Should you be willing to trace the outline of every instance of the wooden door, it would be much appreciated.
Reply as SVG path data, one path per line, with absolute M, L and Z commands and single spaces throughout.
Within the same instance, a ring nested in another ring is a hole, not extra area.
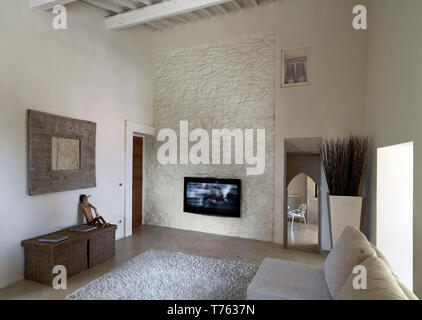
M 143 169 L 142 165 L 143 161 L 143 139 L 140 137 L 133 137 L 133 157 L 132 194 L 132 230 L 142 225 L 142 186 L 143 176 L 142 178 Z

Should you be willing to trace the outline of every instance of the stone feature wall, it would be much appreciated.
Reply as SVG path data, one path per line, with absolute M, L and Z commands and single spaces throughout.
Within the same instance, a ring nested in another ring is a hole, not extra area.
M 197 128 L 204 128 L 211 137 L 211 129 L 266 129 L 266 161 L 264 174 L 256 176 L 246 176 L 246 165 L 180 165 L 162 165 L 157 162 L 157 149 L 163 143 L 151 138 L 146 138 L 145 186 L 145 223 L 150 224 L 269 241 L 273 241 L 274 195 L 274 132 L 275 120 L 274 99 L 275 67 L 274 34 L 266 34 L 194 47 L 156 55 L 155 60 L 154 93 L 154 124 L 157 133 L 164 128 L 171 128 L 179 134 L 179 122 L 183 120 L 189 121 L 189 132 Z M 242 179 L 241 218 L 229 218 L 194 214 L 183 212 L 183 180 L 185 176 L 194 177 L 213 177 Z

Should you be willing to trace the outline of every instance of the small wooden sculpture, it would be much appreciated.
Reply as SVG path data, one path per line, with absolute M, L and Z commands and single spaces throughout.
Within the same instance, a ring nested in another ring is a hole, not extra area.
M 93 205 L 88 202 L 88 197 L 89 199 L 90 195 L 88 196 L 84 194 L 81 194 L 79 199 L 80 203 L 85 215 L 86 220 L 89 225 L 93 225 L 101 228 L 105 227 L 109 225 L 104 219 L 103 217 L 98 214 L 97 210 Z M 95 214 L 95 219 L 92 214 L 92 209 L 94 210 Z

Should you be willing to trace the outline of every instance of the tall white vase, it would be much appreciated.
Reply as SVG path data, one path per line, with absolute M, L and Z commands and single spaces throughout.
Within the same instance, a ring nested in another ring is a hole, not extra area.
M 327 194 L 330 221 L 331 237 L 332 245 L 333 247 L 346 226 L 351 226 L 359 230 L 360 230 L 362 214 L 363 204 L 363 197 L 341 196 L 335 196 Z

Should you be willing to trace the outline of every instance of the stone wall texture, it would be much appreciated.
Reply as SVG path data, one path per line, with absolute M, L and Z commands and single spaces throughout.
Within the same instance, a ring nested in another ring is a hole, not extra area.
M 266 34 L 199 46 L 160 54 L 155 57 L 154 96 L 154 123 L 157 133 L 164 128 L 170 128 L 179 133 L 179 121 L 185 120 L 189 121 L 189 131 L 198 128 L 204 128 L 211 135 L 211 129 L 266 129 L 266 161 L 264 174 L 256 176 L 247 176 L 246 171 L 247 165 L 235 165 L 233 156 L 231 165 L 180 165 L 162 165 L 157 162 L 157 149 L 162 143 L 153 138 L 146 138 L 145 181 L 145 202 L 144 223 L 150 224 L 269 241 L 273 241 L 274 195 L 274 99 L 275 67 L 274 34 Z M 184 176 L 230 178 L 242 179 L 241 218 L 230 218 L 201 215 L 183 212 L 183 180 Z

